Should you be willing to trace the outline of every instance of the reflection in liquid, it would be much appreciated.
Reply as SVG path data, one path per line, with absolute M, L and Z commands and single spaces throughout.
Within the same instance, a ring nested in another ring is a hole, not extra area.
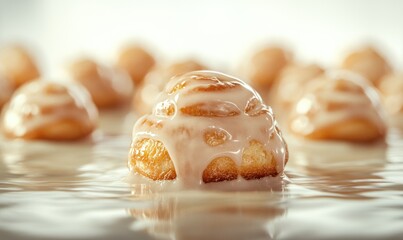
M 297 174 L 290 174 L 291 179 L 298 180 L 299 184 L 318 191 L 329 194 L 333 197 L 354 199 L 355 198 L 365 198 L 369 196 L 366 193 L 373 191 L 377 191 L 377 184 L 382 184 L 383 179 L 376 174 L 384 169 L 386 162 L 385 156 L 387 147 L 384 142 L 378 142 L 371 145 L 352 144 L 339 142 L 299 142 L 298 141 L 291 143 L 294 158 L 291 164 Z M 309 176 L 309 178 L 303 177 L 304 176 Z
M 131 208 L 128 213 L 137 220 L 133 223 L 133 229 L 137 230 L 146 229 L 151 235 L 161 239 L 271 239 L 276 238 L 276 231 L 274 221 L 277 218 L 284 215 L 286 211 L 282 205 L 283 197 L 283 192 L 240 192 L 235 194 L 231 193 L 218 193 L 210 192 L 195 191 L 170 194 L 157 194 L 152 197 L 153 206 L 141 209 Z
M 148 185 L 127 184 L 127 156 L 130 143 L 130 130 L 118 130 L 123 127 L 121 114 L 114 115 L 112 110 L 106 124 L 115 124 L 94 134 L 93 138 L 74 143 L 30 142 L 0 139 L 0 239 L 7 239 L 150 239 L 271 239 L 402 239 L 403 213 L 403 129 L 390 129 L 386 142 L 367 145 L 354 145 L 342 143 L 308 142 L 287 138 L 291 155 L 286 170 L 288 184 L 270 191 L 229 192 L 215 191 L 155 192 Z

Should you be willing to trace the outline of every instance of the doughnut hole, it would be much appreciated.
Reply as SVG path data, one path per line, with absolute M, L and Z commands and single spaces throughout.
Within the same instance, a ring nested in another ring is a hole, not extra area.
M 216 158 L 211 161 L 203 172 L 202 177 L 204 183 L 217 182 L 225 181 L 229 181 L 237 179 L 238 175 L 238 169 L 235 163 L 231 158 L 227 157 L 219 157 L 217 158 Z
M 275 176 L 278 174 L 276 168 L 276 162 L 272 154 L 267 152 L 264 147 L 260 142 L 255 140 L 251 140 L 249 146 L 244 149 L 242 156 L 242 162 L 240 168 L 240 174 L 243 178 L 247 180 L 256 179 L 262 178 L 268 176 Z
M 143 139 L 136 141 L 132 146 L 130 151 L 129 168 L 133 171 L 138 173 L 153 180 L 172 180 L 176 178 L 176 171 L 170 156 L 163 143 L 157 140 L 147 138 L 143 138 Z

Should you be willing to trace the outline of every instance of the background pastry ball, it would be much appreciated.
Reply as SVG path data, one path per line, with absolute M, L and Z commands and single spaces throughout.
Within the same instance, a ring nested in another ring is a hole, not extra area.
M 27 50 L 21 46 L 17 45 L 12 45 L 0 49 L 0 74 L 2 74 L 11 81 L 12 85 L 16 88 L 39 77 L 40 74 L 34 59 L 31 56 Z
M 3 75 L 0 72 L 0 110 L 3 106 L 10 98 L 15 89 L 14 86 L 12 86 L 11 82 Z
M 117 66 L 126 71 L 130 76 L 132 80 L 135 84 L 139 84 L 155 64 L 155 61 L 152 55 L 140 46 L 136 45 L 129 45 L 121 50 L 118 57 Z
M 380 81 L 379 88 L 385 108 L 389 114 L 394 115 L 399 115 L 403 114 L 403 73 L 398 74 L 396 73 L 387 75 Z
M 91 133 L 95 128 L 97 123 L 98 113 L 96 108 L 86 90 L 81 85 L 63 85 L 59 83 L 49 82 L 39 80 L 27 84 L 18 89 L 14 94 L 8 105 L 5 108 L 2 117 L 2 128 L 6 136 L 10 138 L 36 139 L 51 140 L 73 140 L 85 137 Z
M 286 112 L 289 107 L 302 95 L 304 87 L 313 79 L 320 75 L 324 73 L 324 69 L 315 64 L 309 64 L 305 65 L 301 64 L 293 64 L 285 67 L 281 73 L 275 88 L 273 90 L 274 100 L 278 106 L 282 110 Z
M 290 58 L 288 53 L 283 49 L 279 47 L 273 46 L 269 46 L 258 51 L 252 54 L 250 58 L 247 59 L 241 69 L 241 74 L 245 79 L 249 80 L 251 85 L 260 91 L 269 89 L 273 84 L 275 80 L 279 75 L 281 71 L 288 63 Z
M 287 147 L 275 120 L 270 107 L 263 104 L 259 95 L 249 86 L 240 80 L 217 72 L 207 71 L 194 71 L 172 78 L 154 105 L 153 113 L 142 117 L 136 122 L 133 131 L 133 139 L 129 159 L 129 166 L 132 171 L 144 176 L 153 180 L 177 180 L 186 186 L 194 187 L 205 183 L 235 180 L 241 178 L 246 180 L 257 179 L 269 176 L 276 176 L 282 173 L 288 157 Z
M 166 84 L 172 77 L 186 73 L 191 71 L 202 70 L 208 69 L 197 61 L 192 59 L 188 59 L 176 62 L 175 62 L 166 66 L 160 66 L 156 67 L 151 71 L 147 74 L 144 80 L 136 89 L 135 94 L 133 98 L 133 105 L 134 109 L 137 113 L 144 114 L 151 112 L 153 104 L 156 99 L 158 95 L 164 88 Z
M 289 120 L 289 127 L 291 132 L 297 135 L 308 139 L 319 140 L 371 141 L 383 138 L 386 133 L 386 128 L 384 120 L 384 114 L 379 97 L 376 91 L 369 82 L 358 75 L 347 71 L 335 71 L 319 77 L 314 80 L 305 88 L 305 92 L 293 107 Z
M 75 61 L 70 65 L 69 72 L 73 79 L 84 86 L 90 94 L 95 104 L 100 108 L 114 107 L 128 101 L 131 97 L 133 88 L 133 84 L 127 74 L 115 68 L 102 65 L 89 58 L 82 58 Z
M 390 67 L 387 61 L 378 51 L 371 47 L 366 47 L 357 50 L 349 54 L 344 60 L 342 64 L 343 68 L 353 71 L 361 75 L 371 82 L 375 85 L 378 85 L 381 78 L 390 71 Z

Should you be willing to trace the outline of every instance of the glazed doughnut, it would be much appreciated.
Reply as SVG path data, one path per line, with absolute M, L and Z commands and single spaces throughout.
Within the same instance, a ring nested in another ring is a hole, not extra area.
M 280 47 L 270 46 L 260 50 L 256 52 L 248 58 L 246 60 L 241 67 L 241 76 L 246 79 L 250 81 L 251 86 L 255 88 L 261 95 L 265 97 L 269 89 L 270 89 L 283 68 L 289 63 L 290 59 L 289 53 L 288 53 Z
M 259 95 L 249 86 L 241 80 L 214 71 L 194 71 L 172 78 L 168 83 L 154 105 L 153 113 L 142 117 L 136 122 L 133 131 L 133 139 L 130 151 L 128 164 L 131 171 L 153 180 L 175 180 L 184 186 L 195 187 L 208 183 L 234 180 L 241 181 L 257 179 L 281 174 L 288 159 L 288 150 L 273 114 L 271 108 L 263 104 Z
M 285 67 L 280 75 L 273 94 L 276 98 L 274 100 L 280 109 L 289 109 L 293 103 L 299 99 L 303 92 L 303 89 L 311 80 L 320 75 L 324 72 L 322 68 L 316 64 L 302 65 L 293 64 Z
M 4 104 L 9 100 L 14 90 L 14 88 L 11 84 L 9 80 L 4 76 L 0 74 L 0 110 Z
M 135 111 L 141 114 L 145 114 L 151 112 L 153 104 L 156 99 L 158 95 L 164 88 L 169 79 L 170 79 L 174 76 L 183 74 L 191 71 L 202 70 L 207 69 L 203 65 L 196 61 L 191 59 L 181 61 L 165 66 L 157 67 L 155 68 L 147 74 L 142 84 L 140 84 L 136 90 L 133 100 L 133 106 Z
M 353 71 L 361 75 L 371 82 L 376 86 L 378 85 L 381 78 L 385 75 L 390 72 L 390 67 L 388 63 L 384 57 L 372 47 L 364 47 L 366 48 L 359 49 L 349 54 L 344 60 L 342 64 L 343 68 Z
M 386 111 L 391 115 L 399 115 L 403 114 L 403 74 L 389 74 L 382 79 L 379 85 L 379 90 L 382 96 L 382 98 Z
M 384 137 L 386 131 L 384 115 L 377 92 L 368 81 L 358 75 L 348 71 L 335 71 L 319 77 L 313 80 L 305 89 L 304 93 L 295 104 L 290 114 L 289 123 L 289 127 L 291 132 L 297 135 L 308 139 L 319 140 L 372 141 Z
M 93 131 L 96 125 L 98 114 L 97 110 L 86 90 L 79 85 L 64 85 L 57 83 L 47 82 L 38 80 L 27 84 L 18 89 L 13 95 L 11 101 L 4 107 L 3 116 L 2 129 L 7 137 L 12 138 L 34 139 L 55 140 L 73 140 L 85 137 Z
M 16 45 L 12 45 L 1 49 L 0 52 L 0 74 L 3 74 L 10 81 L 15 89 L 26 83 L 38 78 L 40 74 L 34 60 L 30 55 L 27 50 L 20 46 Z
M 143 79 L 145 76 L 151 69 L 155 64 L 155 61 L 151 54 L 141 47 L 136 45 L 129 45 L 122 49 L 121 50 L 118 57 L 117 64 L 118 67 L 126 71 L 130 76 L 134 84 L 138 84 L 143 81 Z
M 86 58 L 82 58 L 77 60 L 70 65 L 69 72 L 72 77 L 72 79 L 83 85 L 88 91 L 97 107 L 102 108 L 114 107 L 128 101 L 130 98 L 132 93 L 133 85 L 129 77 L 123 72 L 117 69 L 108 67 L 101 65 L 90 59 Z

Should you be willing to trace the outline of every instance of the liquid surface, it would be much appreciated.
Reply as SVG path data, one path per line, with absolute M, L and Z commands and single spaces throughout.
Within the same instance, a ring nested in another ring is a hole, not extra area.
M 285 136 L 289 146 L 290 158 L 286 168 L 284 181 L 274 185 L 272 191 L 240 192 L 196 191 L 153 193 L 147 185 L 132 184 L 128 179 L 127 157 L 131 139 L 131 126 L 135 120 L 120 112 L 112 111 L 102 114 L 101 130 L 95 133 L 92 139 L 71 143 L 32 142 L 0 140 L 0 239 L 7 239 L 294 239 L 403 239 L 403 131 L 391 128 L 386 142 L 367 145 L 353 145 L 340 143 L 304 142 Z

